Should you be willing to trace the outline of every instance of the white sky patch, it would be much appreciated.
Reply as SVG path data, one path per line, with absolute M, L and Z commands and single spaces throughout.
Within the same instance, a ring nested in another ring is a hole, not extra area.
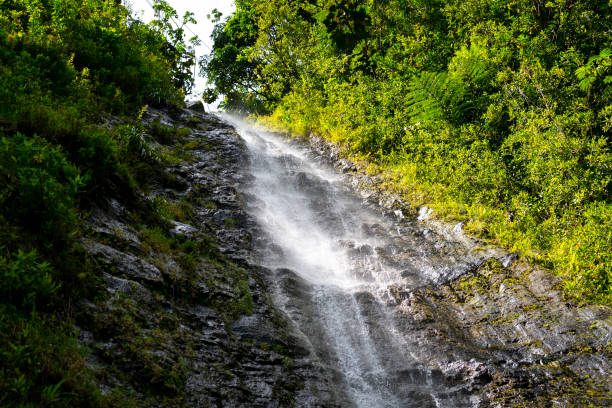
M 180 23 L 185 12 L 190 11 L 194 13 L 197 24 L 189 24 L 187 27 L 200 38 L 202 44 L 196 48 L 196 57 L 198 58 L 209 53 L 212 47 L 212 41 L 210 37 L 213 31 L 214 25 L 207 17 L 215 8 L 222 12 L 224 18 L 234 12 L 235 6 L 233 0 L 167 0 L 170 5 L 176 10 L 179 16 L 176 22 Z M 154 0 L 128 0 L 123 2 L 129 8 L 142 20 L 148 23 L 154 18 L 154 12 L 151 6 Z M 196 74 L 194 89 L 191 96 L 193 98 L 199 98 L 206 86 L 206 79 Z M 186 29 L 185 31 L 188 37 L 192 37 L 192 33 Z

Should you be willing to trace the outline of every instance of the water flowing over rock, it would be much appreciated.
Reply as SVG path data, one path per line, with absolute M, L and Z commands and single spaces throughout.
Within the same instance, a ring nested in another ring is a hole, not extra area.
M 377 178 L 364 175 L 358 164 L 342 157 L 336 147 L 314 136 L 309 146 L 234 122 L 249 148 L 254 179 L 247 189 L 249 212 L 258 220 L 262 236 L 255 248 L 261 262 L 276 273 L 267 277 L 275 303 L 284 311 L 308 346 L 312 357 L 317 357 L 339 389 L 344 389 L 354 407 L 438 407 L 583 405 L 606 406 L 610 401 L 612 367 L 609 346 L 612 336 L 609 308 L 594 306 L 578 308 L 565 301 L 558 288 L 559 281 L 517 255 L 465 236 L 461 224 L 448 225 L 430 219 L 431 209 L 414 210 L 394 194 L 386 192 Z
M 153 180 L 146 197 L 112 197 L 100 202 L 87 221 L 92 233 L 82 243 L 98 266 L 107 292 L 78 305 L 79 339 L 92 350 L 89 365 L 104 372 L 99 385 L 109 394 L 117 387 L 129 389 L 137 406 L 242 407 L 403 407 L 609 406 L 612 391 L 611 376 L 612 315 L 608 307 L 576 306 L 562 298 L 557 279 L 519 256 L 465 236 L 459 226 L 432 221 L 430 209 L 416 210 L 384 190 L 379 179 L 363 175 L 359 164 L 342 157 L 336 148 L 315 137 L 309 145 L 252 129 L 230 117 L 221 119 L 201 111 L 183 110 L 172 115 L 150 108 L 146 120 L 192 129 L 184 142 L 191 146 L 190 155 L 166 169 L 172 180 Z M 153 198 L 195 202 L 190 219 L 168 220 L 163 232 L 177 249 L 161 252 L 134 223 Z M 197 260 L 185 261 L 188 241 L 208 248 Z

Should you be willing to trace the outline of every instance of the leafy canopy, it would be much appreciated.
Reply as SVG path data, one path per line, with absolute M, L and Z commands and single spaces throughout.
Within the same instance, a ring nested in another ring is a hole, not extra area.
M 205 68 L 217 92 L 226 96 L 225 108 L 248 112 L 271 112 L 268 120 L 297 134 L 317 133 L 349 147 L 349 151 L 378 165 L 417 204 L 435 204 L 443 213 L 466 220 L 468 229 L 525 253 L 564 276 L 568 292 L 589 300 L 612 303 L 612 227 L 610 223 L 612 163 L 610 144 L 612 124 L 612 3 L 608 0 L 580 1 L 498 0 L 272 0 L 264 2 L 240 0 L 235 15 L 218 23 L 215 46 Z M 222 69 L 232 73 L 220 81 Z

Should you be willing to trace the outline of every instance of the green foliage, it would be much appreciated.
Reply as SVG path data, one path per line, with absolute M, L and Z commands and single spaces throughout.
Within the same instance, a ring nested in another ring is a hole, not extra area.
M 57 291 L 58 287 L 53 280 L 53 270 L 48 263 L 40 261 L 37 252 L 33 251 L 26 253 L 19 251 L 14 257 L 7 258 L 0 256 L 0 295 L 6 303 L 14 305 L 24 309 L 32 309 L 36 306 L 45 306 L 52 298 L 53 294 Z
M 144 131 L 141 126 L 133 125 L 128 125 L 119 128 L 119 138 L 123 143 L 128 154 L 133 160 L 148 163 L 155 163 L 157 159 L 157 155 L 155 150 L 145 138 Z
M 162 51 L 164 56 L 171 65 L 171 70 L 174 86 L 188 93 L 193 89 L 194 78 L 191 72 L 191 68 L 195 63 L 195 53 L 194 46 L 200 45 L 200 40 L 196 37 L 192 37 L 186 43 L 185 38 L 185 26 L 188 24 L 195 24 L 197 23 L 192 12 L 188 11 L 183 15 L 180 26 L 175 26 L 178 15 L 175 9 L 173 9 L 167 1 L 161 0 L 154 0 L 153 9 L 156 11 L 157 19 L 152 21 L 151 26 L 157 29 L 157 34 L 161 33 L 165 41 Z
M 332 4 L 327 8 L 318 14 L 319 19 L 325 27 L 332 43 L 342 52 L 351 52 L 359 42 L 368 37 L 369 26 L 371 25 L 371 20 L 366 7 L 358 1 L 345 0 L 337 3 Z
M 69 325 L 59 323 L 50 328 L 41 317 L 35 314 L 24 317 L 17 314 L 4 304 L 0 304 L 0 359 L 2 363 L 0 370 L 0 404 L 4 407 L 65 407 L 69 406 L 88 407 L 105 407 L 109 406 L 92 381 L 93 376 L 90 370 L 86 368 L 83 351 L 78 345 L 77 339 Z
M 5 136 L 0 139 L 0 177 L 3 181 L 0 191 L 0 204 L 3 209 L 3 216 L 8 223 L 17 225 L 56 243 L 66 242 L 70 234 L 77 226 L 77 214 L 74 207 L 77 194 L 85 182 L 75 166 L 68 161 L 60 148 L 52 145 L 38 137 L 28 138 L 18 133 L 11 138 Z
M 194 208 L 190 202 L 185 197 L 177 201 L 169 201 L 160 197 L 158 197 L 153 200 L 153 204 L 155 208 L 155 211 L 159 213 L 161 217 L 186 223 L 191 222 L 195 216 Z
M 73 333 L 73 305 L 76 299 L 97 293 L 95 270 L 77 238 L 84 234 L 81 219 L 88 214 L 90 202 L 112 191 L 130 193 L 136 169 L 158 162 L 157 151 L 148 143 L 141 125 L 114 126 L 117 119 L 107 120 L 110 113 L 134 118 L 143 104 L 182 106 L 185 92 L 192 84 L 191 70 L 195 62 L 192 48 L 184 38 L 183 28 L 172 25 L 176 13 L 165 1 L 156 1 L 159 18 L 148 25 L 134 19 L 120 2 L 100 0 L 0 0 L 0 209 L 0 385 L 0 406 L 21 407 L 101 407 L 110 405 L 112 397 L 100 395 Z M 182 24 L 194 22 L 191 14 L 186 14 Z M 123 117 L 122 122 L 135 122 Z
M 120 171 L 121 166 L 120 161 L 121 149 L 117 140 L 113 136 L 112 132 L 106 129 L 98 127 L 88 127 L 81 130 L 74 139 L 72 147 L 67 143 L 63 143 L 64 147 L 71 150 L 69 153 L 73 162 L 77 165 L 86 180 L 86 188 L 89 193 L 103 188 L 110 175 L 114 174 Z
M 157 141 L 162 144 L 167 145 L 174 145 L 184 141 L 185 136 L 189 135 L 190 130 L 185 128 L 178 128 L 162 125 L 158 119 L 150 124 L 149 129 L 150 134 Z
M 566 278 L 565 284 L 569 291 L 579 298 L 593 299 L 608 304 L 612 302 L 612 253 L 610 249 L 612 245 L 612 204 L 594 203 L 587 207 L 583 215 L 584 222 L 575 228 L 570 236 L 554 249 L 558 266 Z
M 82 106 L 96 99 L 116 108 L 121 108 L 128 104 L 175 102 L 182 96 L 176 91 L 175 84 L 184 82 L 184 71 L 190 72 L 181 57 L 187 50 L 168 27 L 168 15 L 150 27 L 129 17 L 126 9 L 111 2 L 92 0 L 81 2 L 70 0 L 53 0 L 48 4 L 38 1 L 33 2 L 19 1 L 3 3 L 1 24 L 4 35 L 2 58 L 6 76 L 3 96 L 18 101 L 22 95 L 49 99 L 50 93 L 67 97 L 72 103 L 81 102 L 77 107 L 95 113 L 95 106 Z M 21 87 L 24 81 L 28 82 L 26 94 Z M 170 43 L 164 35 L 168 33 L 173 34 Z M 176 80 L 173 73 L 181 76 Z
M 604 49 L 596 56 L 590 58 L 587 63 L 576 70 L 576 75 L 580 81 L 579 86 L 584 91 L 590 90 L 599 77 L 602 79 L 604 84 L 610 84 L 612 81 L 612 75 L 606 75 L 609 73 L 612 66 L 612 50 L 608 49 Z
M 418 122 L 422 122 L 440 120 L 444 119 L 454 123 L 461 123 L 463 118 L 467 115 L 472 105 L 472 101 L 467 98 L 467 90 L 462 81 L 452 80 L 446 72 L 435 73 L 424 71 L 420 75 L 416 75 L 409 83 L 406 97 L 409 118 L 413 121 Z
M 176 243 L 159 227 L 151 229 L 145 229 L 140 233 L 140 237 L 145 245 L 145 250 L 152 251 L 156 253 L 165 254 L 170 254 L 172 249 L 176 246 Z
M 271 91 L 268 122 L 302 136 L 315 132 L 348 147 L 348 152 L 368 160 L 380 170 L 393 188 L 402 191 L 417 204 L 431 204 L 446 216 L 465 219 L 467 228 L 516 250 L 529 254 L 565 277 L 567 290 L 589 300 L 611 303 L 610 260 L 605 254 L 611 253 L 609 216 L 612 158 L 609 144 L 612 126 L 612 34 L 608 28 L 612 14 L 609 0 L 566 2 L 468 0 L 306 1 L 273 0 L 268 2 L 239 1 L 236 16 L 244 12 L 258 17 L 249 31 L 249 41 L 240 45 L 240 54 L 258 62 L 253 88 Z
M 212 35 L 214 50 L 212 54 L 200 61 L 201 68 L 205 71 L 209 81 L 215 86 L 204 93 L 208 103 L 213 103 L 219 96 L 223 95 L 222 108 L 243 113 L 251 111 L 264 112 L 266 108 L 266 104 L 271 97 L 265 90 L 265 85 L 257 84 L 257 70 L 260 63 L 256 59 L 250 58 L 245 51 L 255 44 L 257 30 L 255 13 L 252 7 L 240 9 L 230 18 L 216 25 Z M 213 22 L 218 22 L 221 17 L 220 13 L 213 16 Z M 245 6 L 250 3 L 244 2 Z

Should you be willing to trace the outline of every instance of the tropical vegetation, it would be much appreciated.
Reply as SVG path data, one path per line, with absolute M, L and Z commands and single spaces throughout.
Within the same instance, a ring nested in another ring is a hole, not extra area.
M 157 18 L 148 25 L 132 17 L 128 9 L 114 0 L 0 0 L 0 406 L 38 407 L 65 406 L 94 407 L 125 406 L 125 400 L 114 394 L 102 395 L 85 363 L 85 351 L 78 345 L 73 304 L 84 297 L 91 299 L 98 297 L 100 275 L 79 240 L 86 232 L 83 222 L 96 200 L 115 190 L 131 191 L 138 188 L 138 173 L 156 164 L 156 159 L 143 137 L 143 131 L 137 120 L 145 105 L 171 107 L 181 105 L 192 84 L 193 48 L 184 37 L 183 28 L 175 26 L 176 12 L 164 1 L 155 1 Z M 111 113 L 123 123 L 116 126 L 109 122 Z M 186 14 L 182 23 L 193 22 L 192 14 Z
M 221 106 L 243 114 L 253 113 L 294 135 L 318 134 L 344 147 L 346 154 L 368 163 L 370 168 L 386 177 L 388 187 L 400 191 L 413 205 L 432 205 L 441 217 L 463 221 L 468 231 L 520 252 L 562 276 L 566 293 L 582 301 L 612 304 L 612 223 L 610 138 L 612 134 L 612 2 L 608 0 L 294 0 L 236 0 L 236 13 L 222 20 L 217 13 L 213 52 L 201 62 L 212 86 L 205 95 L 210 101 L 222 96 Z

